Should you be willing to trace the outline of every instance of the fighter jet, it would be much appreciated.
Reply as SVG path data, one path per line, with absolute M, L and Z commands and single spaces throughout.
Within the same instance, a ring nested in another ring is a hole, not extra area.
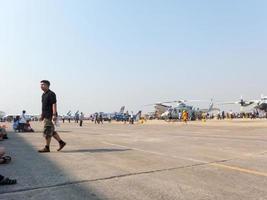
M 104 121 L 108 121 L 120 119 L 124 117 L 125 106 L 123 106 L 121 107 L 119 112 L 115 112 L 109 113 L 101 112 L 97 113 L 99 112 L 96 113 L 101 114 Z
M 63 118 L 69 120 L 67 119 L 74 120 L 77 115 L 79 115 L 79 110 L 74 113 L 74 115 L 73 115 L 71 110 L 69 110 L 65 115 L 61 116 L 59 116 L 59 118 Z
M 140 120 L 142 112 L 141 110 L 139 111 L 135 114 L 134 115 L 132 111 L 131 113 L 132 113 L 131 115 L 128 111 L 125 113 L 116 114 L 116 115 L 112 117 L 112 120 L 119 121 L 128 121 L 131 117 L 132 116 L 134 121 L 136 121 Z

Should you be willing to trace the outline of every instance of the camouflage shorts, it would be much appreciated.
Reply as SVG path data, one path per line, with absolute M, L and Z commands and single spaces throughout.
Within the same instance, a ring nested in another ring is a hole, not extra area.
M 55 127 L 52 121 L 53 120 L 48 119 L 44 119 L 44 132 L 43 130 L 44 137 L 51 137 L 56 133 L 55 131 Z

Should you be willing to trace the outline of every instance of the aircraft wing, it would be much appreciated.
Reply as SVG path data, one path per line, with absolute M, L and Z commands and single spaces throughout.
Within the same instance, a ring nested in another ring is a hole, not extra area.
M 227 102 L 225 103 L 221 103 L 217 105 L 230 105 L 239 104 L 235 102 Z
M 1 111 L 0 112 L 0 118 L 4 117 L 6 115 L 5 112 Z
M 256 104 L 260 103 L 260 100 L 252 100 L 248 101 L 250 104 Z

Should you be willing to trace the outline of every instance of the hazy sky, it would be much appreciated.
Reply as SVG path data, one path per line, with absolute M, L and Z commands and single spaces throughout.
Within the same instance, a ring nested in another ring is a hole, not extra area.
M 195 99 L 237 100 L 242 95 L 246 98 L 258 98 L 263 93 L 267 94 L 267 0 L 261 0 L 157 0 L 36 0 L 0 0 L 0 92 L 0 109 L 10 113 L 20 113 L 22 109 L 26 109 L 29 113 L 40 113 L 41 99 L 40 80 L 49 79 L 52 83 L 51 87 L 58 95 L 59 112 L 63 114 L 70 110 L 80 110 L 86 113 L 98 111 L 118 111 L 121 105 L 126 105 L 129 110 L 137 110 L 150 103 L 182 98 Z

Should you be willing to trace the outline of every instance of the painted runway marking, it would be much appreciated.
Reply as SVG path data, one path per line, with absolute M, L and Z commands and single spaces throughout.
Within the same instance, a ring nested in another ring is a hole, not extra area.
M 253 170 L 243 168 L 237 167 L 226 165 L 221 164 L 217 163 L 213 163 L 209 165 L 213 166 L 227 169 L 241 172 L 255 175 L 267 177 L 267 173 L 261 172 L 260 172 Z

